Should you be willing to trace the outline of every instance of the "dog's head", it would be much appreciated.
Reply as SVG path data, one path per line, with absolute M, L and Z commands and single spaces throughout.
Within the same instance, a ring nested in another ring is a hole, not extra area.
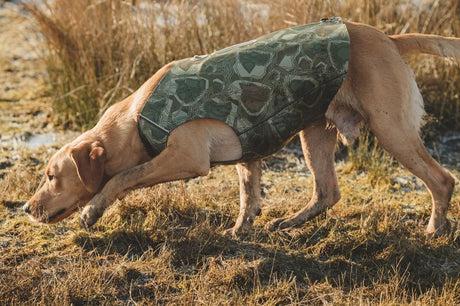
M 66 145 L 53 155 L 48 164 L 45 171 L 45 182 L 26 204 L 22 207 L 32 220 L 45 223 L 55 223 L 67 217 L 84 205 L 102 188 L 104 177 L 104 164 L 106 157 L 105 151 L 102 145 L 99 141 L 81 141 Z

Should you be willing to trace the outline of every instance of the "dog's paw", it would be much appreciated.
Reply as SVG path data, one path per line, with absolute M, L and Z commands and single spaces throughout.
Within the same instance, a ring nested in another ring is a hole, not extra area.
M 223 231 L 221 235 L 232 238 L 239 238 L 245 235 L 252 233 L 254 229 L 251 223 L 246 222 L 240 225 L 236 225 L 231 228 L 228 229 Z
M 227 229 L 222 232 L 222 234 L 224 237 L 233 238 L 233 239 L 238 238 L 240 234 L 238 230 L 233 227 L 228 229 Z
M 440 237 L 445 235 L 449 235 L 451 232 L 451 225 L 450 221 L 446 219 L 444 223 L 440 226 L 438 226 L 435 228 L 431 223 L 429 224 L 425 233 L 425 234 L 427 238 L 428 239 Z
M 98 209 L 91 205 L 87 205 L 83 210 L 80 216 L 79 223 L 82 228 L 89 229 L 92 225 L 96 223 L 98 219 L 102 216 L 102 212 Z
M 286 219 L 284 218 L 277 218 L 279 219 L 275 219 L 269 222 L 265 225 L 265 230 L 272 232 L 278 229 L 279 225 Z
M 297 222 L 297 219 L 284 217 L 282 218 L 278 218 L 271 221 L 266 224 L 265 229 L 266 230 L 272 232 L 276 230 L 281 230 L 290 228 L 295 227 L 303 223 L 304 222 Z

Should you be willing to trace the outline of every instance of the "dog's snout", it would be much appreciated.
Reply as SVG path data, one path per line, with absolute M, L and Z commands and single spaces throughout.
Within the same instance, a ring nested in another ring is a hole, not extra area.
M 28 202 L 26 202 L 23 207 L 24 212 L 28 214 L 30 214 L 30 206 Z

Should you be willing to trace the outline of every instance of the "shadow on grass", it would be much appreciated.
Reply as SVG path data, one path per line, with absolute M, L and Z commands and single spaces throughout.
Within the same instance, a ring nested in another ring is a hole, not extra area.
M 95 253 L 99 255 L 104 255 L 117 254 L 133 258 L 140 257 L 150 247 L 157 248 L 162 242 L 156 242 L 149 237 L 147 233 L 129 231 L 121 229 L 112 231 L 104 235 L 94 235 L 90 233 L 82 233 L 74 237 L 74 243 L 81 247 L 84 251 Z
M 448 242 L 427 242 L 423 236 L 411 235 L 410 230 L 403 226 L 396 226 L 390 233 L 376 231 L 364 232 L 355 224 L 342 222 L 342 228 L 337 228 L 337 220 L 330 218 L 318 229 L 311 230 L 311 226 L 295 230 L 295 238 L 289 231 L 277 232 L 271 234 L 260 231 L 250 237 L 238 240 L 231 239 L 220 234 L 222 228 L 217 225 L 219 220 L 228 220 L 229 217 L 195 207 L 193 211 L 178 213 L 175 217 L 169 218 L 166 225 L 148 230 L 132 230 L 132 226 L 106 232 L 83 233 L 75 238 L 74 242 L 89 253 L 95 252 L 99 254 L 117 254 L 134 259 L 142 257 L 146 251 L 166 249 L 172 254 L 170 260 L 174 272 L 181 278 L 190 280 L 199 275 L 217 286 L 234 289 L 243 294 L 250 294 L 257 290 L 258 286 L 268 286 L 276 279 L 289 280 L 294 279 L 298 288 L 306 288 L 317 283 L 327 283 L 346 292 L 352 291 L 359 287 L 371 287 L 377 284 L 394 284 L 415 295 L 423 294 L 434 288 L 441 291 L 446 281 L 460 277 L 460 256 L 458 249 L 460 243 L 458 239 Z M 144 287 L 148 281 L 142 271 L 133 268 L 125 276 L 131 283 L 139 298 L 153 295 Z M 282 243 L 288 239 L 289 243 Z

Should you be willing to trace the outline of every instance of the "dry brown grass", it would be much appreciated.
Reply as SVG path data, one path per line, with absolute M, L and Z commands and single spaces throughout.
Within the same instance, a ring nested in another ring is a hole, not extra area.
M 312 181 L 308 173 L 299 170 L 306 166 L 292 153 L 282 152 L 267 160 L 262 183 L 264 192 L 262 216 L 256 220 L 254 233 L 235 241 L 221 235 L 222 230 L 231 226 L 238 212 L 238 196 L 237 175 L 232 167 L 215 167 L 208 177 L 166 184 L 133 192 L 110 208 L 89 233 L 79 228 L 76 216 L 53 226 L 45 226 L 31 223 L 20 209 L 22 202 L 30 196 L 40 179 L 39 173 L 50 153 L 39 151 L 31 152 L 40 162 L 33 167 L 28 162 L 30 152 L 22 151 L 23 160 L 12 167 L 3 178 L 0 193 L 0 245 L 0 304 L 6 304 L 75 305 L 87 304 L 263 304 L 267 305 L 284 304 L 425 304 L 452 305 L 460 302 L 460 230 L 455 225 L 450 236 L 426 240 L 423 232 L 430 214 L 430 197 L 422 183 L 396 165 L 385 165 L 392 178 L 405 177 L 408 184 L 392 183 L 390 178 L 375 180 L 369 166 L 355 172 L 348 162 L 337 166 L 343 198 L 333 209 L 296 229 L 267 233 L 262 228 L 268 220 L 297 210 L 307 202 L 311 193 Z M 456 191 L 448 217 L 457 224 L 460 211 L 460 194 Z
M 35 1 L 27 2 L 25 7 L 35 19 L 46 43 L 43 55 L 47 68 L 50 93 L 54 98 L 52 104 L 60 123 L 90 127 L 107 107 L 133 91 L 163 65 L 172 60 L 210 52 L 251 39 L 265 33 L 285 27 L 317 21 L 323 16 L 341 16 L 348 20 L 362 22 L 376 26 L 389 34 L 411 32 L 429 33 L 450 36 L 460 36 L 459 7 L 457 0 L 436 1 L 422 1 L 423 5 L 416 7 L 409 1 L 358 0 L 336 1 L 313 0 L 249 1 L 230 0 L 210 1 L 206 0 L 196 1 L 138 1 L 136 6 L 131 2 L 111 0 L 95 1 L 52 0 L 48 2 L 44 0 L 45 5 L 37 5 Z M 434 114 L 442 128 L 459 128 L 460 104 L 458 100 L 458 89 L 460 85 L 460 75 L 458 67 L 444 60 L 437 60 L 430 57 L 410 59 L 427 102 L 429 113 Z
M 339 162 L 337 168 L 343 198 L 334 208 L 296 229 L 267 233 L 262 229 L 266 222 L 299 209 L 309 200 L 313 182 L 298 155 L 284 151 L 266 160 L 263 179 L 263 215 L 256 219 L 254 233 L 235 241 L 221 235 L 222 230 L 231 226 L 238 212 L 238 191 L 236 171 L 231 167 L 215 167 L 208 177 L 166 184 L 133 192 L 110 208 L 99 222 L 88 232 L 79 228 L 76 215 L 56 225 L 46 226 L 31 223 L 21 209 L 22 203 L 29 198 L 39 183 L 45 163 L 58 145 L 49 150 L 24 150 L 14 153 L 19 157 L 11 158 L 11 151 L 0 151 L 0 159 L 15 160 L 10 166 L 2 165 L 0 182 L 0 304 L 59 305 L 193 304 L 240 305 L 332 304 L 347 305 L 377 304 L 388 305 L 453 305 L 460 303 L 460 231 L 458 224 L 460 198 L 458 182 L 449 215 L 454 224 L 450 236 L 427 240 L 423 233 L 431 211 L 430 197 L 422 183 L 390 160 L 369 138 L 364 137 L 352 156 L 352 162 Z M 67 9 L 53 9 L 54 22 L 34 11 L 54 56 L 54 62 L 47 58 L 53 93 L 61 97 L 55 101 L 54 108 L 63 107 L 63 122 L 88 123 L 97 117 L 99 110 L 136 88 L 144 78 L 171 58 L 207 52 L 286 25 L 316 21 L 319 17 L 335 15 L 376 25 L 388 32 L 417 31 L 459 36 L 454 1 L 447 1 L 427 12 L 397 11 L 396 1 L 322 1 L 279 1 L 272 5 L 271 18 L 259 22 L 243 20 L 236 1 L 222 1 L 221 7 L 203 1 L 189 7 L 189 2 L 159 4 L 163 14 L 175 6 L 182 8 L 172 12 L 183 23 L 165 33 L 146 16 L 142 27 L 124 17 L 132 15 L 130 5 L 114 1 L 72 1 L 56 0 L 55 4 L 65 4 Z M 421 84 L 435 84 L 424 91 L 433 97 L 433 110 L 442 105 L 444 114 L 453 112 L 454 93 L 458 94 L 458 68 L 424 57 L 413 61 Z M 186 8 L 208 17 L 203 30 L 193 23 L 193 14 L 188 14 Z M 64 113 L 70 106 L 66 103 L 76 103 L 87 119 Z M 57 38 L 70 41 L 75 49 L 59 50 Z M 144 31 L 134 36 L 118 36 L 126 29 Z M 55 24 L 57 34 L 46 34 L 46 25 Z M 112 48 L 87 45 L 107 42 L 110 38 Z M 96 26 L 113 22 L 102 34 Z M 393 182 L 394 177 L 404 177 L 408 183 Z M 97 69 L 84 64 L 89 61 L 100 64 Z M 111 12 L 113 19 L 95 18 Z M 68 60 L 64 52 L 75 53 Z M 155 40 L 144 40 L 153 33 Z M 368 146 L 374 147 L 371 151 L 362 149 Z

